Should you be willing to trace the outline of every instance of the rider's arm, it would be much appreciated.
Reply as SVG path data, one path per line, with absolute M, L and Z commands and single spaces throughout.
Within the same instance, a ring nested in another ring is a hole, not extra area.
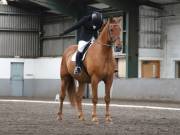
M 63 32 L 62 35 L 64 35 L 73 31 L 79 28 L 88 21 L 89 21 L 90 16 L 86 16 L 81 19 L 74 25 L 68 29 Z

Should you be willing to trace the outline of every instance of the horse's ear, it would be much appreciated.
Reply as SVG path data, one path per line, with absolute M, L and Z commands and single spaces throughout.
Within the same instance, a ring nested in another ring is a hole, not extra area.
M 117 23 L 120 23 L 122 21 L 122 17 L 117 17 Z
M 109 20 L 110 23 L 114 21 L 114 18 L 112 17 L 110 17 Z

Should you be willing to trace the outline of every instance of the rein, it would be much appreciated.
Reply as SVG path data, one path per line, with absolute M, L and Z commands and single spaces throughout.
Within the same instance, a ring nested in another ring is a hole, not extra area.
M 113 48 L 115 46 L 111 44 L 104 44 L 97 41 L 98 42 L 93 42 L 96 44 L 105 46 Z

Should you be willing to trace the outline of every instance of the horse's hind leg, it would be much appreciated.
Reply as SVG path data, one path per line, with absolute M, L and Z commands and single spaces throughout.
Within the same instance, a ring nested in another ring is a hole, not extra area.
M 77 91 L 76 95 L 76 99 L 78 112 L 79 114 L 78 113 L 79 120 L 84 120 L 84 116 L 82 108 L 82 99 L 84 91 L 85 85 L 84 83 L 79 83 L 78 91 Z
M 112 84 L 113 77 L 108 78 L 105 82 L 105 98 L 104 98 L 106 105 L 106 115 L 105 113 L 106 122 L 111 122 L 112 121 L 109 109 L 110 99 L 110 92 Z
M 65 82 L 66 84 L 65 79 L 62 79 L 61 82 L 60 97 L 59 95 L 60 103 L 58 115 L 58 119 L 57 117 L 58 120 L 62 120 L 62 116 L 63 106 L 63 102 L 65 98 L 66 94 L 66 89 L 65 86 L 66 86 Z

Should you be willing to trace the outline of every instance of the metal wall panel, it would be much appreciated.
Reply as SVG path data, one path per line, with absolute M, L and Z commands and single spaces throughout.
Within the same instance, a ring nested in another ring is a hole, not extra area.
M 59 33 L 63 32 L 63 24 L 61 23 L 55 22 L 57 23 L 46 24 L 43 26 L 44 36 L 53 36 L 54 34 L 54 36 L 59 34 Z
M 25 57 L 36 57 L 40 56 L 40 38 L 39 34 L 40 30 L 40 18 L 38 15 L 34 15 L 26 12 L 20 9 L 6 5 L 0 5 L 0 57 L 12 57 L 16 56 Z
M 139 47 L 142 48 L 154 48 L 159 49 L 157 48 L 162 48 L 161 39 L 162 28 L 161 22 L 162 24 L 161 18 L 161 14 L 160 10 L 155 8 L 144 6 L 140 6 L 139 13 L 140 13 L 139 26 L 140 30 L 139 35 Z
M 22 9 L 11 6 L 7 5 L 0 5 L 0 12 L 4 12 L 5 13 L 9 12 L 10 14 L 10 12 L 13 13 L 24 13 L 24 11 Z
M 66 30 L 67 29 L 75 23 L 75 20 L 71 19 L 65 19 L 64 22 L 64 30 Z M 69 33 L 70 34 L 75 34 L 74 30 L 73 32 Z
M 0 15 L 0 30 L 3 29 L 13 29 L 17 30 L 22 29 L 29 31 L 31 30 L 32 31 L 38 31 L 40 26 L 39 19 L 37 16 L 33 16 L 27 15 L 28 16 L 22 15 L 24 16 L 20 15 L 10 15 L 6 14 L 8 15 L 2 14 L 4 15 Z
M 52 40 L 44 40 L 43 43 L 43 56 L 58 56 L 63 53 L 63 40 L 61 39 L 56 39 Z
M 76 44 L 76 42 L 74 38 L 75 37 L 66 37 L 68 38 L 64 38 L 64 50 L 68 47 L 73 44 Z
M 69 45 L 74 44 L 76 43 L 75 36 L 75 32 L 72 32 L 68 34 L 63 36 L 59 36 L 59 34 L 63 32 L 66 29 L 73 25 L 74 21 L 72 18 L 70 18 L 59 16 L 51 16 L 47 17 L 47 16 L 42 19 L 43 21 L 43 30 L 42 45 L 42 56 L 58 56 L 62 55 L 64 51 Z
M 16 56 L 25 57 L 38 57 L 39 55 L 39 34 L 35 32 L 4 32 L 0 32 L 0 57 L 12 57 Z

